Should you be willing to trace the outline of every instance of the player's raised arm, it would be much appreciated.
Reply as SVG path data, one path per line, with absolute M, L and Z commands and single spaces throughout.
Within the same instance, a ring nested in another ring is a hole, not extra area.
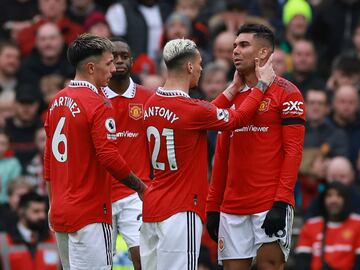
M 224 94 L 220 95 L 212 104 L 202 101 L 193 101 L 194 107 L 193 121 L 189 122 L 189 129 L 208 129 L 229 130 L 239 128 L 245 125 L 249 124 L 258 109 L 259 105 L 263 98 L 264 94 L 275 78 L 275 74 L 271 62 L 271 58 L 270 56 L 266 63 L 262 66 L 259 65 L 259 61 L 255 59 L 258 82 L 256 86 L 251 89 L 251 93 L 247 96 L 243 103 L 236 110 L 226 109 L 220 109 L 213 104 L 221 104 L 221 106 L 225 106 L 227 99 Z

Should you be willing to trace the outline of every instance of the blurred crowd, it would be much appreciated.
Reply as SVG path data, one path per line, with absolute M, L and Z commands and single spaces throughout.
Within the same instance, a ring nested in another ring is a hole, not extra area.
M 239 27 L 245 23 L 259 23 L 269 26 L 277 36 L 273 60 L 275 73 L 293 82 L 301 91 L 305 99 L 307 119 L 303 159 L 295 190 L 296 210 L 293 245 L 295 246 L 304 222 L 318 215 L 324 215 L 321 207 L 324 203 L 321 196 L 331 183 L 341 183 L 344 187 L 350 213 L 360 213 L 360 109 L 359 101 L 360 79 L 360 1 L 354 0 L 138 0 L 1 0 L 0 6 L 0 230 L 12 234 L 11 229 L 24 218 L 35 218 L 25 215 L 29 200 L 42 205 L 47 194 L 42 176 L 43 170 L 42 160 L 46 135 L 43 126 L 43 117 L 51 98 L 73 78 L 74 70 L 66 60 L 66 48 L 80 33 L 87 32 L 106 37 L 121 36 L 129 43 L 134 61 L 131 75 L 134 81 L 154 90 L 164 82 L 166 73 L 161 57 L 163 47 L 167 41 L 176 38 L 189 38 L 195 41 L 202 55 L 203 69 L 199 86 L 189 92 L 192 97 L 211 101 L 223 90 L 232 79 L 235 70 L 232 59 L 233 44 Z M 216 245 L 204 234 L 204 247 L 200 256 L 199 269 L 215 269 Z M 208 161 L 210 177 L 217 132 L 208 131 L 209 156 Z M 46 222 L 46 211 L 41 208 L 44 214 L 38 216 L 30 230 L 44 229 L 40 222 Z M 294 254 L 287 265 L 288 269 L 294 269 Z M 37 241 L 50 241 L 51 236 L 46 234 Z

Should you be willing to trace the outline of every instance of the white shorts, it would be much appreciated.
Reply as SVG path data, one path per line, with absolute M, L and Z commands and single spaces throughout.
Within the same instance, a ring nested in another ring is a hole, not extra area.
M 55 235 L 62 265 L 64 270 L 110 270 L 112 265 L 111 240 L 112 242 L 111 229 L 111 225 L 103 223 L 95 223 L 87 225 L 76 232 L 72 233 L 62 233 L 56 232 Z
M 151 270 L 167 270 L 171 269 L 192 270 L 197 270 L 197 262 L 199 254 L 202 231 L 203 226 L 201 220 L 198 215 L 193 212 L 180 212 L 161 222 L 156 222 L 150 223 L 144 222 L 141 227 L 140 234 L 140 247 L 141 263 L 142 269 Z
M 140 227 L 142 223 L 142 202 L 136 193 L 117 201 L 112 204 L 113 241 L 113 251 L 115 255 L 116 249 L 116 241 L 118 233 L 122 233 L 121 234 L 128 247 L 129 248 L 139 246 L 139 233 Z
M 218 249 L 218 257 L 219 261 L 233 259 L 239 259 L 254 258 L 262 244 L 277 241 L 279 244 L 284 255 L 286 261 L 289 255 L 290 249 L 292 228 L 294 212 L 292 207 L 288 205 L 285 229 L 285 233 L 283 237 L 277 237 L 275 236 L 269 237 L 261 227 L 268 211 L 250 215 L 234 215 L 221 212 L 220 217 Z

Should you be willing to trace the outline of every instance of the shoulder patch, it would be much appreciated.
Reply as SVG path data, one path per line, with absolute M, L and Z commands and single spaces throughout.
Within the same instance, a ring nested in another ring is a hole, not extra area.
M 105 127 L 109 133 L 116 133 L 116 127 L 115 120 L 112 118 L 107 118 L 105 122 Z

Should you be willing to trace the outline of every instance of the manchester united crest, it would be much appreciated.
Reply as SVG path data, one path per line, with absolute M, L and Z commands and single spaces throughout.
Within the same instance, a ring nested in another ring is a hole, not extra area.
M 259 113 L 263 113 L 269 110 L 270 103 L 271 99 L 269 98 L 264 98 L 266 99 L 262 100 L 259 106 L 258 111 Z
M 143 116 L 143 105 L 141 104 L 134 104 L 130 103 L 129 106 L 129 116 L 135 120 L 138 120 L 142 118 Z

